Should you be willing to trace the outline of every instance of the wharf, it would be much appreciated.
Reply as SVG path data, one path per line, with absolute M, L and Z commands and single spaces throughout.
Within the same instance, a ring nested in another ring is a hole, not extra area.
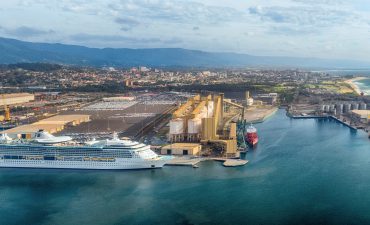
M 350 124 L 340 120 L 340 119 L 337 118 L 333 116 L 330 116 L 330 118 L 335 120 L 340 123 L 354 130 L 357 130 L 357 128 L 353 126 L 350 125 Z
M 228 159 L 224 161 L 223 166 L 228 167 L 234 167 L 243 166 L 247 164 L 248 162 L 248 160 L 236 159 Z
M 239 159 L 235 159 L 219 158 L 213 158 L 214 161 L 219 161 L 223 162 L 223 166 L 228 167 L 232 167 L 243 166 L 247 164 L 248 162 L 248 160 Z
M 290 116 L 290 118 L 295 119 L 327 119 L 330 117 L 326 116 Z
M 179 157 L 175 157 L 165 164 L 167 166 L 188 166 L 197 167 L 197 164 L 204 160 L 201 158 L 197 158 Z
M 350 124 L 339 119 L 334 116 L 330 115 L 331 116 L 316 116 L 312 115 L 302 116 L 294 116 L 290 114 L 287 114 L 290 118 L 295 119 L 332 119 L 350 128 L 354 130 L 357 130 L 357 128 L 351 125 Z
M 167 166 L 191 166 L 195 168 L 199 167 L 197 165 L 197 164 L 203 161 L 205 161 L 210 160 L 223 162 L 223 166 L 228 167 L 234 167 L 246 165 L 248 162 L 248 160 L 237 159 L 217 158 L 199 158 L 179 157 L 175 157 L 165 164 Z

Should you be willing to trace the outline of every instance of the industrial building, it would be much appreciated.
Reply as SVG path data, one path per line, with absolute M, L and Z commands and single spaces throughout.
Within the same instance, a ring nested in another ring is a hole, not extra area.
M 238 108 L 240 114 L 240 109 L 244 109 L 244 107 L 233 102 L 231 100 L 225 99 L 223 93 L 218 94 L 220 95 L 209 95 L 205 97 L 198 95 L 189 99 L 174 112 L 170 124 L 169 138 L 172 143 L 182 143 L 186 142 L 191 143 L 201 143 L 205 145 L 217 146 L 224 149 L 224 155 L 231 157 L 237 155 L 236 124 L 232 123 L 229 122 L 239 114 L 231 113 L 230 108 L 234 107 Z
M 36 100 L 35 99 L 35 97 L 33 94 L 25 93 L 16 93 L 12 94 L 3 94 L 2 97 L 2 101 L 0 101 L 0 106 L 9 105 L 13 105 L 25 103 Z
M 344 102 L 338 103 L 339 102 L 331 104 L 325 105 L 321 105 L 320 111 L 323 113 L 330 113 L 335 115 L 339 115 L 346 114 L 350 113 L 356 110 L 366 110 L 368 106 L 366 103 L 362 102 Z
M 57 115 L 37 122 L 32 124 L 18 126 L 14 128 L 4 131 L 0 132 L 1 133 L 7 133 L 10 138 L 17 139 L 28 139 L 33 138 L 36 132 L 40 130 L 46 131 L 50 133 L 56 133 L 61 131 L 67 126 L 75 126 L 81 124 L 81 123 L 90 121 L 90 115 Z
M 164 155 L 190 155 L 195 156 L 199 154 L 202 148 L 203 147 L 199 144 L 195 143 L 172 143 L 174 144 L 167 145 L 161 148 L 161 154 Z
M 252 106 L 254 102 L 254 99 L 250 96 L 250 92 L 248 91 L 246 91 L 245 94 L 245 100 L 246 106 Z
M 277 101 L 278 94 L 276 93 L 270 93 L 268 94 L 260 94 L 253 97 L 255 98 L 253 99 L 258 100 L 270 105 L 275 105 Z

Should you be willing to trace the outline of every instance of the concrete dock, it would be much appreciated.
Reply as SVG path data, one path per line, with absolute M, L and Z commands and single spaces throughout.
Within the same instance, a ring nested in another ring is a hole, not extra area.
M 199 167 L 198 166 L 197 164 L 203 161 L 211 160 L 216 161 L 223 162 L 223 166 L 228 167 L 234 167 L 246 165 L 248 162 L 248 160 L 237 159 L 217 158 L 199 158 L 181 157 L 176 157 L 174 158 L 165 164 L 167 166 L 191 166 L 195 168 Z
M 330 118 L 348 127 L 354 130 L 357 130 L 357 128 L 353 126 L 348 123 L 341 120 L 333 116 L 330 116 Z
M 234 167 L 243 166 L 247 164 L 248 162 L 248 160 L 236 159 L 228 159 L 224 161 L 223 166 L 228 167 Z
M 357 129 L 356 127 L 351 125 L 348 123 L 341 120 L 336 117 L 331 115 L 329 116 L 317 116 L 313 115 L 301 116 L 295 116 L 288 114 L 287 114 L 290 118 L 295 119 L 332 119 L 350 128 L 354 130 L 358 130 Z
M 200 158 L 196 158 L 182 157 L 176 157 L 174 158 L 165 164 L 167 166 L 188 166 L 197 167 L 197 164 L 205 159 Z

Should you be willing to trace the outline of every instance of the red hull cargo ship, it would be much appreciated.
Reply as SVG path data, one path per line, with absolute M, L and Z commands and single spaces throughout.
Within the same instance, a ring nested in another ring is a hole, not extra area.
M 246 139 L 247 143 L 253 147 L 255 147 L 256 146 L 258 142 L 258 138 L 257 129 L 252 125 L 251 125 L 247 128 L 246 133 Z

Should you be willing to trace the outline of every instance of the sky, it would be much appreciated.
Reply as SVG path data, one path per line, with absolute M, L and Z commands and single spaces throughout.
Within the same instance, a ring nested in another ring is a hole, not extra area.
M 365 61 L 370 61 L 370 0 L 223 0 L 85 0 L 0 0 L 0 36 L 35 42 L 40 42 L 74 44 L 92 47 L 137 48 L 183 48 L 216 52 L 232 52 L 259 55 L 328 58 L 354 59 Z

